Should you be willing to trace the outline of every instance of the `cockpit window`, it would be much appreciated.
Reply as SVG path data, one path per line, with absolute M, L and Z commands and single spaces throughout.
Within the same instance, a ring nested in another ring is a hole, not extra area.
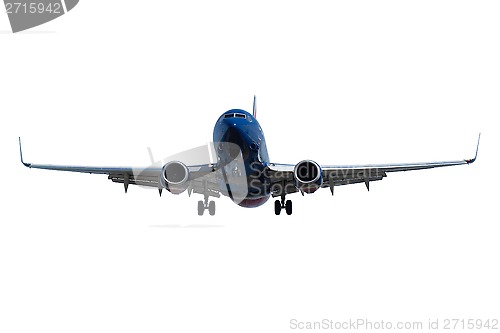
M 241 118 L 246 119 L 246 115 L 241 113 L 229 113 L 231 114 L 226 114 L 224 115 L 224 119 L 231 118 Z

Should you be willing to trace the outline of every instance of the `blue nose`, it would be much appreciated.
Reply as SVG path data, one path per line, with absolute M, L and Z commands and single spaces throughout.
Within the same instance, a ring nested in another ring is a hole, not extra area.
M 223 119 L 223 124 L 224 124 L 228 127 L 232 127 L 237 126 L 237 120 L 234 118 Z

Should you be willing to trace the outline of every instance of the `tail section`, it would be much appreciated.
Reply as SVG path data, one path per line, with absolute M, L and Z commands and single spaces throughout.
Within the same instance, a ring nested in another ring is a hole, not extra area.
M 253 117 L 256 118 L 257 112 L 256 97 L 256 95 L 254 95 L 253 106 Z

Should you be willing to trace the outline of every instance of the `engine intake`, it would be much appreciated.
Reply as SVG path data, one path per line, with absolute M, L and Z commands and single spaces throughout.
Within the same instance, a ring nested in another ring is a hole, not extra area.
M 307 193 L 314 193 L 317 189 L 321 187 L 322 183 L 323 183 L 322 170 L 319 164 L 311 160 L 304 160 L 296 164 L 293 175 L 294 176 L 295 186 L 300 190 Z
M 189 174 L 189 170 L 185 164 L 181 162 L 177 161 L 171 161 L 163 166 L 160 178 L 160 182 L 162 187 L 166 189 L 170 192 L 174 194 L 179 194 L 183 192 L 187 189 L 188 185 Z

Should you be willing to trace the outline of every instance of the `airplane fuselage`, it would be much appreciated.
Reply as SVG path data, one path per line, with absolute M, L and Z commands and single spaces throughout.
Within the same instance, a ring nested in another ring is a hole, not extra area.
M 213 137 L 214 147 L 217 154 L 218 161 L 221 165 L 230 166 L 234 164 L 235 166 L 227 168 L 223 172 L 225 177 L 230 173 L 241 172 L 246 178 L 245 182 L 246 186 L 246 194 L 243 200 L 236 201 L 241 207 L 256 207 L 265 203 L 270 198 L 270 182 L 264 171 L 270 162 L 263 131 L 255 117 L 251 114 L 243 110 L 237 109 L 233 109 L 223 113 L 217 121 L 214 128 Z M 243 165 L 245 170 L 237 170 L 237 164 L 231 163 L 239 157 L 243 161 L 238 165 Z M 226 194 L 231 195 L 231 190 L 227 189 Z

